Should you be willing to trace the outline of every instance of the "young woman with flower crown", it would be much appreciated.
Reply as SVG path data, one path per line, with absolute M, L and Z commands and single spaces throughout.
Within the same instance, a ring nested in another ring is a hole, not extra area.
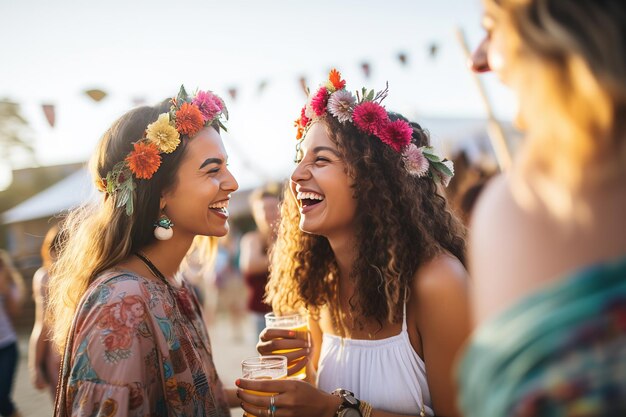
M 450 212 L 437 186 L 447 183 L 453 174 L 451 164 L 437 156 L 429 145 L 428 136 L 421 127 L 385 110 L 380 104 L 387 92 L 363 91 L 355 97 L 347 89 L 339 73 L 333 70 L 327 83 L 314 94 L 298 120 L 298 156 L 282 208 L 282 219 L 272 257 L 268 297 L 276 313 L 305 309 L 309 311 L 311 345 L 297 333 L 284 330 L 266 329 L 257 348 L 262 355 L 284 349 L 299 349 L 286 354 L 294 366 L 289 373 L 294 373 L 308 362 L 307 375 L 309 382 L 293 380 L 257 381 L 240 379 L 237 383 L 241 389 L 275 393 L 271 396 L 257 396 L 243 390 L 238 391 L 244 410 L 257 416 L 363 416 L 434 415 L 457 416 L 451 370 L 454 358 L 468 332 L 463 228 Z
M 239 187 L 227 167 L 227 156 L 220 136 L 221 118 L 227 115 L 223 101 L 211 92 L 199 91 L 192 97 L 182 87 L 177 97 L 152 107 L 145 106 L 130 111 L 117 120 L 104 135 L 92 160 L 93 176 L 104 196 L 101 204 L 85 206 L 72 212 L 64 223 L 67 239 L 51 274 L 50 290 L 55 343 L 64 350 L 62 370 L 55 409 L 55 416 L 101 415 L 108 416 L 229 416 L 229 404 L 214 365 L 210 343 L 196 298 L 188 285 L 176 275 L 180 265 L 196 236 L 224 236 L 228 231 L 228 205 L 230 194 Z

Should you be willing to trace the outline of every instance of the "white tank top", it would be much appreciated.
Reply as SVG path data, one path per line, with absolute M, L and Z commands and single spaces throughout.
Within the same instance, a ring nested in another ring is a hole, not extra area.
M 366 401 L 376 409 L 400 414 L 419 415 L 423 404 L 425 415 L 434 416 L 431 400 L 426 378 L 425 364 L 412 347 L 407 329 L 405 303 L 404 307 L 402 329 L 400 334 L 385 339 L 377 340 L 343 339 L 337 336 L 324 333 L 318 368 L 317 387 L 329 393 L 338 388 L 344 388 L 354 393 L 356 398 Z

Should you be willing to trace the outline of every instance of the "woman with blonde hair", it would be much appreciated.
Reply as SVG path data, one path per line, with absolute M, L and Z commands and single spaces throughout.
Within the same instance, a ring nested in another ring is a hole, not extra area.
M 488 35 L 474 56 L 474 69 L 492 70 L 518 95 L 520 124 L 527 137 L 511 172 L 492 181 L 475 211 L 470 242 L 470 263 L 472 267 L 474 320 L 477 327 L 460 366 L 461 408 L 467 417 L 584 415 L 589 416 L 626 415 L 626 233 L 626 42 L 626 3 L 622 0 L 577 1 L 571 0 L 486 0 L 483 23 Z
M 239 186 L 227 167 L 228 158 L 219 133 L 226 110 L 223 101 L 211 92 L 199 91 L 192 97 L 182 87 L 178 95 L 157 105 L 136 108 L 123 115 L 105 133 L 92 160 L 93 179 L 103 194 L 102 203 L 75 210 L 63 224 L 67 239 L 51 273 L 50 290 L 55 342 L 64 350 L 62 370 L 55 409 L 55 416 L 101 415 L 114 416 L 229 416 L 229 404 L 214 365 L 210 342 L 196 297 L 177 272 L 196 236 L 224 236 L 228 231 L 228 207 L 230 196 Z
M 25 290 L 22 276 L 13 264 L 9 255 L 5 250 L 0 249 L 0 376 L 0 416 L 5 417 L 17 417 L 21 415 L 17 410 L 11 398 L 11 393 L 19 354 L 18 350 L 17 335 L 13 326 L 13 320 L 19 315 L 25 294 Z
M 265 381 L 243 380 L 238 381 L 244 410 L 258 416 L 392 417 L 397 416 L 457 416 L 452 369 L 454 358 L 469 331 L 466 285 L 464 227 L 451 213 L 447 202 L 440 192 L 453 176 L 452 163 L 438 156 L 430 145 L 428 135 L 420 126 L 386 110 L 381 104 L 387 93 L 362 90 L 357 96 L 347 90 L 345 82 L 334 69 L 328 81 L 319 88 L 302 110 L 298 125 L 297 163 L 285 194 L 277 240 L 271 255 L 271 275 L 268 287 L 268 298 L 277 314 L 304 309 L 309 310 L 311 347 L 299 332 L 280 329 L 265 329 L 257 349 L 263 354 L 297 348 L 286 354 L 293 364 L 290 372 L 295 373 L 309 361 L 306 380 Z M 264 391 L 278 394 L 262 397 L 253 395 L 244 390 Z

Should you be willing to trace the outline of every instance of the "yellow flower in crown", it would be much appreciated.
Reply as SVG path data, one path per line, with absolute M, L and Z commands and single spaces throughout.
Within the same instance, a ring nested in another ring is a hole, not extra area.
M 174 151 L 178 146 L 180 142 L 180 134 L 176 128 L 170 123 L 170 117 L 169 113 L 162 113 L 156 121 L 147 126 L 146 137 L 149 141 L 156 145 L 161 152 L 170 153 Z

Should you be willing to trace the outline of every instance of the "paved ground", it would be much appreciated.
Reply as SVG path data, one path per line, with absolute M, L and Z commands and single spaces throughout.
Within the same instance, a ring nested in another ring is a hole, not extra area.
M 225 387 L 234 387 L 234 382 L 240 375 L 241 369 L 240 364 L 241 360 L 256 353 L 254 347 L 256 340 L 252 334 L 253 328 L 249 320 L 245 322 L 243 333 L 246 337 L 242 340 L 237 337 L 231 326 L 227 316 L 221 315 L 210 331 L 210 335 L 214 353 L 214 357 L 218 371 Z M 13 398 L 24 417 L 50 417 L 52 413 L 52 404 L 47 391 L 41 392 L 34 389 L 30 383 L 27 364 L 27 351 L 28 335 L 22 335 L 20 339 L 20 361 L 13 392 Z M 242 409 L 232 409 L 233 417 L 242 415 Z

